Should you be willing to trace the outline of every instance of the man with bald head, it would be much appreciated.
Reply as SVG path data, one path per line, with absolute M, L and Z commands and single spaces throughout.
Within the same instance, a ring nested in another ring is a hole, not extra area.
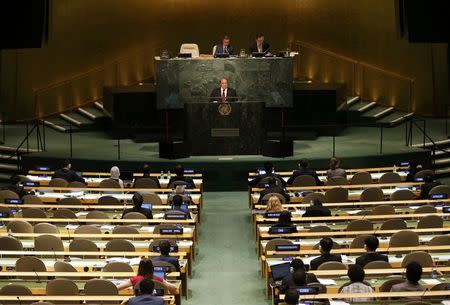
M 228 86 L 228 81 L 226 78 L 222 78 L 219 82 L 219 87 L 212 90 L 210 97 L 211 102 L 218 103 L 225 103 L 232 102 L 237 100 L 237 95 L 235 90 L 229 87 Z

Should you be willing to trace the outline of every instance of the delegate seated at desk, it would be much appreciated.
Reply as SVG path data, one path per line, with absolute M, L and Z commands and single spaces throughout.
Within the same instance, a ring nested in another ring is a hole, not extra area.
M 126 214 L 133 212 L 135 212 L 143 214 L 147 219 L 151 219 L 153 218 L 152 211 L 149 209 L 142 208 L 143 198 L 142 194 L 136 193 L 135 193 L 132 198 L 133 204 L 133 208 L 127 209 L 124 210 L 121 218 L 123 219 Z
M 228 86 L 228 81 L 226 78 L 222 78 L 219 83 L 220 87 L 213 89 L 210 96 L 210 101 L 213 102 L 217 102 L 226 103 L 230 102 L 237 101 L 237 95 L 235 90 L 229 87 Z
M 216 45 L 214 54 L 214 57 L 216 57 L 220 54 L 225 54 L 234 55 L 234 48 L 230 43 L 231 40 L 229 36 L 224 36 L 222 42 L 222 43 Z
M 68 160 L 64 160 L 62 168 L 55 171 L 53 176 L 52 179 L 60 178 L 65 180 L 70 183 L 71 182 L 77 181 L 85 184 L 85 180 L 73 170 L 71 170 L 71 162 Z
M 251 54 L 254 53 L 263 53 L 266 55 L 271 55 L 270 51 L 270 47 L 269 43 L 265 42 L 265 38 L 263 34 L 257 34 L 255 38 L 255 42 L 251 45 L 249 49 Z

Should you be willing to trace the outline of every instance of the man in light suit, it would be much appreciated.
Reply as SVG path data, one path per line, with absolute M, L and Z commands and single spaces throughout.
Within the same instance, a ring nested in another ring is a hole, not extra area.
M 218 88 L 213 89 L 210 96 L 210 101 L 213 102 L 227 103 L 230 102 L 237 101 L 237 95 L 235 90 L 231 88 L 228 87 L 228 81 L 225 77 L 220 80 L 220 87 Z
M 136 296 L 132 298 L 129 299 L 128 304 L 129 305 L 163 305 L 165 304 L 164 300 L 158 297 L 156 297 L 152 295 L 154 290 L 154 282 L 150 279 L 145 278 L 140 283 L 139 281 L 138 288 L 135 292 Z
M 231 38 L 230 40 L 229 36 L 224 36 L 224 37 L 221 44 L 216 45 L 215 53 L 213 54 L 215 58 L 219 54 L 225 54 L 234 55 L 234 47 L 230 44 Z

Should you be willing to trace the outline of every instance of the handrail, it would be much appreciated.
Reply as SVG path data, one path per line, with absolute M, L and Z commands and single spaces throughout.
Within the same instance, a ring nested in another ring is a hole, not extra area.
M 18 156 L 20 148 L 22 147 L 29 138 L 29 137 L 33 132 L 36 128 L 38 126 L 39 122 L 36 122 L 32 128 L 28 131 L 26 135 L 17 147 L 13 154 L 12 154 L 5 160 L 9 160 L 11 159 L 15 156 Z

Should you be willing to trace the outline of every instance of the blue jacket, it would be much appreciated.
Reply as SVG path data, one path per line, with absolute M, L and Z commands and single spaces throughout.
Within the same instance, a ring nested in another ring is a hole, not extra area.
M 179 261 L 177 257 L 175 257 L 168 255 L 161 255 L 158 257 L 156 257 L 152 259 L 153 262 L 162 261 L 170 263 L 175 267 L 177 272 L 181 271 L 180 270 L 180 266 Z
M 224 50 L 223 45 L 221 42 L 220 44 L 216 45 L 216 49 L 214 55 L 215 57 L 218 54 L 223 54 L 223 53 L 227 54 L 234 55 L 234 47 L 231 45 L 227 46 L 227 48 L 228 49 Z
M 128 305 L 163 305 L 165 304 L 164 300 L 158 297 L 153 296 L 148 294 L 143 294 L 145 295 L 142 295 L 130 298 L 128 302 Z

